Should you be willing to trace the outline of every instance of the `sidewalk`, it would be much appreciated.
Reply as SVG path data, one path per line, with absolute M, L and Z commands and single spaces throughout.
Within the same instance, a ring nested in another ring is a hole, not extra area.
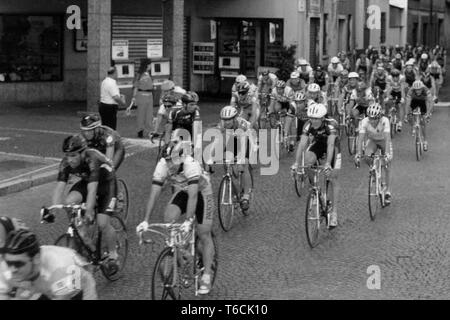
M 55 180 L 59 163 L 62 156 L 60 148 L 63 139 L 68 135 L 79 132 L 79 122 L 82 114 L 86 112 L 85 102 L 49 102 L 30 104 L 24 104 L 14 103 L 2 105 L 0 109 L 0 196 L 20 191 Z M 124 140 L 128 156 L 144 150 L 155 147 L 148 139 L 138 139 L 136 129 L 136 110 L 132 110 L 131 115 L 127 117 L 124 110 L 119 110 L 118 115 L 118 131 Z M 219 118 L 219 111 L 229 101 L 217 99 L 208 99 L 200 104 L 203 126 L 210 127 L 216 125 Z M 158 109 L 154 107 L 155 115 Z

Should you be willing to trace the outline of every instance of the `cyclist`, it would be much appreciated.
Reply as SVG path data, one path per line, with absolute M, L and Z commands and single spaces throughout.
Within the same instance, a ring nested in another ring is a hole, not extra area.
M 148 230 L 148 222 L 154 211 L 165 182 L 168 181 L 174 191 L 168 205 L 165 210 L 164 217 L 165 223 L 171 223 L 178 220 L 181 216 L 185 219 L 184 226 L 188 231 L 195 219 L 197 224 L 197 233 L 200 241 L 199 245 L 205 269 L 200 280 L 199 291 L 200 294 L 207 294 L 210 292 L 212 283 L 211 278 L 214 248 L 211 231 L 214 211 L 214 202 L 212 188 L 209 175 L 202 169 L 201 164 L 190 156 L 191 143 L 187 141 L 182 141 L 180 137 L 174 137 L 166 147 L 160 160 L 157 165 L 153 174 L 152 185 L 146 208 L 145 220 L 137 226 L 137 233 Z
M 273 73 L 269 72 L 269 70 L 265 69 L 258 78 L 258 84 L 257 86 L 258 88 L 260 105 L 263 106 L 264 105 L 267 109 L 270 99 L 270 95 L 278 80 L 277 76 Z
M 348 105 L 352 92 L 356 89 L 357 89 L 358 84 L 359 76 L 356 72 L 351 72 L 348 76 L 348 83 L 344 86 L 340 92 L 339 100 L 338 102 L 338 106 L 341 114 L 343 108 Z
M 359 116 L 361 115 L 366 116 L 366 111 L 368 107 L 371 103 L 375 102 L 375 99 L 370 88 L 369 89 L 364 82 L 360 82 L 357 88 L 352 93 L 350 97 L 350 101 L 347 107 L 347 114 L 351 115 L 355 120 L 355 127 L 359 129 Z
M 23 222 L 19 219 L 6 217 L 7 216 L 1 216 L 0 219 L 0 264 L 2 258 L 1 256 L 2 250 L 5 244 L 6 240 L 7 237 L 9 233 L 15 230 L 22 229 L 28 229 Z
M 180 106 L 177 107 L 178 98 L 175 95 L 169 94 L 162 98 L 162 102 L 158 110 L 157 115 L 155 127 L 155 131 L 149 134 L 151 139 L 154 137 L 159 137 L 164 131 L 164 129 L 168 122 L 168 118 L 172 108 L 180 108 Z
M 438 62 L 435 59 L 429 66 L 427 70 L 430 73 L 434 80 L 436 85 L 436 94 L 435 94 L 437 99 L 439 98 L 439 94 L 443 81 L 443 74 L 442 69 Z
M 307 84 L 309 84 L 313 82 L 314 80 L 314 75 L 313 70 L 306 60 L 304 59 L 299 59 L 298 62 L 299 67 L 298 67 L 297 71 L 299 72 L 300 76 L 301 79 Z
M 313 83 L 315 83 L 319 85 L 321 90 L 325 92 L 326 92 L 326 87 L 328 80 L 328 76 L 327 72 L 324 71 L 321 65 L 318 65 L 313 73 L 314 77 Z
M 383 163 L 386 169 L 386 187 L 385 200 L 388 205 L 391 203 L 391 172 L 389 164 L 393 158 L 393 149 L 391 139 L 389 118 L 382 116 L 382 106 L 378 103 L 372 103 L 367 110 L 367 117 L 362 120 L 360 129 L 356 156 L 355 157 L 355 162 L 359 163 L 363 150 L 363 144 L 365 144 L 364 152 L 366 156 L 371 156 L 375 154 L 377 150 L 381 150 L 382 154 L 387 156 L 387 163 Z
M 432 102 L 433 98 L 431 94 L 429 89 L 424 85 L 422 81 L 418 80 L 413 83 L 413 84 L 406 97 L 406 111 L 409 115 L 413 109 L 414 110 L 419 107 L 422 115 L 421 121 L 421 125 L 424 141 L 424 151 L 428 151 L 428 144 L 426 136 L 426 121 L 424 121 L 423 117 L 425 114 L 425 118 L 430 118 L 433 111 L 433 104 Z
M 340 58 L 340 64 L 344 67 L 345 71 L 346 69 L 349 73 L 351 69 L 351 63 L 346 52 L 344 51 L 339 54 L 338 53 L 339 60 Z
M 402 59 L 402 55 L 399 53 L 398 52 L 395 56 L 395 59 L 392 60 L 393 67 L 401 72 L 404 68 L 404 61 Z
M 383 107 L 384 105 L 384 94 L 386 90 L 387 85 L 387 81 L 388 75 L 384 68 L 382 64 L 377 65 L 377 69 L 373 74 L 370 81 L 372 92 L 376 93 L 375 96 L 378 97 L 378 101 Z
M 435 103 L 437 98 L 436 93 L 436 84 L 434 79 L 429 71 L 426 71 L 422 73 L 420 79 L 423 83 L 430 91 L 430 92 L 433 97 L 433 100 Z
M 360 76 L 360 79 L 361 81 L 365 81 L 369 73 L 371 67 L 370 61 L 364 53 L 361 53 L 359 58 L 356 63 L 356 71 Z M 364 77 L 361 76 L 362 75 L 364 75 Z
M 300 78 L 300 74 L 296 71 L 295 71 L 291 73 L 290 78 L 286 83 L 286 87 L 290 87 L 294 92 L 302 91 L 306 88 L 306 84 L 304 80 Z
M 290 139 L 290 149 L 292 152 L 295 148 L 295 142 L 300 140 L 300 137 L 302 133 L 304 125 L 307 119 L 307 102 L 306 95 L 301 91 L 295 93 L 294 101 L 296 105 L 295 109 L 293 108 L 289 108 L 286 120 L 286 132 L 295 132 L 291 135 L 297 139 Z M 296 127 L 296 132 L 294 131 Z
M 240 112 L 240 116 L 252 124 L 253 128 L 257 128 L 257 121 L 259 118 L 259 106 L 258 97 L 256 93 L 250 90 L 252 88 L 248 82 L 244 82 L 237 85 L 238 95 L 233 96 L 231 101 L 231 105 L 236 107 Z
M 334 56 L 331 60 L 327 70 L 328 72 L 329 80 L 329 84 L 337 84 L 342 72 L 343 72 L 344 68 L 340 62 L 339 58 Z
M 340 79 L 338 90 L 337 94 L 338 92 L 339 96 L 345 86 L 348 85 L 349 81 L 349 71 L 345 69 L 344 69 L 341 74 Z
M 182 96 L 182 107 L 178 108 L 172 108 L 168 116 L 168 121 L 165 130 L 165 136 L 164 140 L 165 144 L 168 144 L 172 138 L 173 133 L 178 129 L 183 129 L 189 132 L 192 143 L 194 139 L 200 131 L 199 127 L 201 123 L 200 114 L 198 104 L 198 95 L 194 92 L 189 92 Z
M 54 246 L 40 246 L 35 234 L 27 230 L 20 229 L 9 232 L 3 251 L 4 266 L 0 265 L 0 300 L 97 300 L 95 280 L 91 273 L 86 270 L 88 264 L 72 249 Z
M 96 149 L 105 155 L 108 159 L 112 160 L 113 168 L 117 171 L 125 157 L 125 148 L 118 132 L 106 126 L 102 125 L 100 117 L 95 114 L 91 114 L 83 117 L 80 123 L 81 134 L 86 140 L 88 148 Z
M 237 87 L 239 84 L 244 82 L 248 82 L 248 80 L 246 76 L 242 74 L 241 74 L 237 76 L 231 90 L 232 97 L 237 94 Z
M 405 111 L 405 105 L 404 107 L 405 100 L 404 95 L 405 97 L 405 86 L 406 86 L 404 77 L 401 74 L 399 70 L 395 69 L 391 72 L 391 76 L 388 79 L 388 84 L 386 94 L 386 99 L 388 103 L 386 107 L 387 112 L 391 108 L 392 104 L 396 105 L 400 108 L 397 110 L 399 113 L 398 124 L 397 128 L 398 132 L 402 132 L 402 120 L 404 119 Z
M 418 61 L 419 72 L 422 73 L 426 71 L 428 67 L 430 62 L 429 63 L 429 58 L 428 54 L 424 53 L 423 53 L 420 58 L 419 63 Z
M 410 87 L 411 87 L 418 77 L 418 75 L 415 69 L 414 68 L 414 64 L 412 60 L 409 60 L 405 65 L 404 75 L 405 77 L 405 81 L 409 88 Z
M 269 108 L 269 116 L 272 129 L 276 126 L 276 122 L 279 117 L 278 116 L 280 112 L 287 114 L 289 108 L 295 108 L 295 104 L 294 100 L 295 94 L 291 87 L 286 86 L 286 82 L 279 80 L 276 85 L 272 92 L 270 105 Z M 285 134 L 286 137 L 286 131 Z
M 96 217 L 97 223 L 105 238 L 109 252 L 109 270 L 111 274 L 117 273 L 117 263 L 118 255 L 116 247 L 116 234 L 115 230 L 110 223 L 110 216 L 114 211 L 114 203 L 113 198 L 116 193 L 115 180 L 115 173 L 111 161 L 103 154 L 97 150 L 88 148 L 86 141 L 81 135 L 73 135 L 64 139 L 62 149 L 65 155 L 60 164 L 57 182 L 53 195 L 53 205 L 57 205 L 62 203 L 69 204 L 86 204 L 86 215 L 88 220 L 92 221 L 96 215 L 94 209 L 97 204 L 97 213 Z M 63 199 L 65 188 L 71 175 L 75 175 L 81 179 L 72 186 L 67 196 Z M 53 211 L 49 214 L 54 216 Z
M 308 107 L 307 115 L 309 119 L 304 126 L 300 142 L 297 150 L 295 162 L 291 168 L 292 171 L 297 172 L 300 163 L 304 152 L 304 158 L 305 166 L 310 166 L 315 165 L 318 161 L 325 160 L 325 173 L 330 179 L 332 186 L 332 194 L 330 198 L 333 208 L 329 208 L 330 212 L 329 227 L 333 228 L 337 226 L 337 218 L 338 196 L 339 189 L 338 182 L 338 173 L 341 168 L 341 163 L 340 144 L 338 135 L 337 124 L 335 120 L 326 118 L 327 112 L 326 106 L 322 104 L 314 104 Z M 309 145 L 310 137 L 312 141 Z
M 328 101 L 327 98 L 326 93 L 320 90 L 320 86 L 317 84 L 313 83 L 308 86 L 306 94 L 307 107 L 312 104 L 317 103 L 321 104 L 328 105 Z

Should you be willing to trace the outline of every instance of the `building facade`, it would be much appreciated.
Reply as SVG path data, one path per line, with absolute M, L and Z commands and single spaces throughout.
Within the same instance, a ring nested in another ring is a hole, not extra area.
M 0 3 L 0 101 L 14 101 L 87 100 L 87 109 L 94 109 L 98 99 L 100 82 L 105 77 L 107 68 L 112 64 L 117 64 L 119 71 L 121 88 L 126 95 L 130 95 L 132 80 L 143 58 L 151 57 L 154 62 L 162 61 L 154 69 L 158 81 L 170 78 L 187 89 L 215 94 L 229 92 L 234 76 L 242 73 L 255 80 L 261 67 L 277 67 L 280 61 L 282 46 L 297 45 L 295 57 L 307 59 L 312 66 L 327 64 L 338 52 L 364 48 L 371 44 L 377 47 L 382 43 L 389 45 L 406 43 L 408 6 L 406 0 L 278 0 L 136 0 L 132 1 L 110 0 L 18 0 Z M 381 8 L 381 27 L 377 30 L 367 29 L 368 7 L 374 3 Z M 71 15 L 66 10 L 72 4 L 81 8 L 82 28 L 78 30 L 69 30 L 66 24 Z
M 408 43 L 415 45 L 421 45 L 434 46 L 438 44 L 446 46 L 448 44 L 449 30 L 448 19 L 446 22 L 446 18 L 450 6 L 450 2 L 445 0 L 409 0 L 408 7 L 408 28 L 410 31 L 408 37 Z

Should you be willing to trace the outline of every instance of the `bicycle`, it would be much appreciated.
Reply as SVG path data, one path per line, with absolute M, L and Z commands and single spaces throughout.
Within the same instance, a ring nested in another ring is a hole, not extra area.
M 111 216 L 110 222 L 116 232 L 118 256 L 117 263 L 118 267 L 117 271 L 113 273 L 109 272 L 108 260 L 109 256 L 108 250 L 105 243 L 102 243 L 102 232 L 97 226 L 96 220 L 90 227 L 86 221 L 84 205 L 54 205 L 48 208 L 43 207 L 41 210 L 41 223 L 50 223 L 54 222 L 54 218 L 49 220 L 47 218 L 51 209 L 62 209 L 68 214 L 69 224 L 67 231 L 56 239 L 55 245 L 71 248 L 85 258 L 94 268 L 94 272 L 100 269 L 105 278 L 111 281 L 116 281 L 122 277 L 128 254 L 128 238 L 125 223 L 116 213 Z M 85 236 L 79 229 L 84 226 L 87 230 Z
M 375 154 L 369 157 L 371 162 L 370 166 L 369 175 L 368 200 L 370 218 L 373 222 L 380 208 L 384 208 L 388 205 L 385 200 L 386 184 L 382 182 L 382 172 L 385 167 L 386 166 L 382 166 L 382 160 L 387 161 L 387 157 L 381 155 L 379 150 Z M 356 167 L 359 168 L 359 163 Z
M 293 178 L 294 178 L 294 186 L 296 193 L 299 198 L 301 198 L 302 194 L 302 190 L 304 189 L 305 185 L 306 178 L 306 174 L 304 170 L 300 171 L 302 172 L 296 172 L 296 173 Z M 304 152 L 302 155 L 302 161 L 301 165 L 304 166 Z
M 181 228 L 182 224 L 170 223 L 155 223 L 149 225 L 149 230 L 138 233 L 139 239 L 139 244 L 154 244 L 154 241 L 150 239 L 144 239 L 144 232 L 150 232 L 163 237 L 165 246 L 157 258 L 152 274 L 152 284 L 151 288 L 152 300 L 166 300 L 170 298 L 174 300 L 180 300 L 182 296 L 182 290 L 187 289 L 195 285 L 195 296 L 198 296 L 199 286 L 199 280 L 204 270 L 202 259 L 197 249 L 198 241 L 196 230 L 196 224 L 194 223 L 190 232 L 186 233 Z M 212 234 L 214 249 L 214 255 L 212 267 L 212 275 L 211 284 L 214 285 L 216 279 L 218 267 L 218 248 L 215 236 Z
M 394 103 L 393 104 L 389 110 L 388 117 L 390 122 L 391 128 L 391 139 L 395 137 L 394 136 L 398 129 L 398 110 L 399 106 L 400 106 L 398 101 L 394 101 Z
M 310 185 L 305 214 L 305 230 L 308 243 L 311 248 L 315 248 L 320 242 L 320 235 L 324 229 L 329 229 L 329 221 L 328 212 L 332 205 L 327 196 L 330 181 L 324 175 L 324 183 L 325 187 L 323 189 L 319 182 L 319 175 L 323 173 L 326 167 L 317 165 L 311 166 L 301 166 L 297 169 L 312 171 L 314 175 L 312 181 L 310 179 Z
M 357 128 L 356 127 L 356 121 L 354 117 L 352 117 L 348 116 L 346 121 L 347 127 L 348 151 L 351 156 L 355 154 L 357 145 L 359 142 L 359 132 L 360 128 Z M 361 121 L 364 119 L 364 115 L 359 115 L 358 120 L 358 124 L 359 123 L 358 127 L 361 125 Z
M 237 211 L 241 211 L 244 216 L 248 216 L 248 210 L 242 210 L 240 205 L 244 191 L 242 183 L 243 176 L 243 172 L 236 173 L 233 167 L 235 163 L 226 160 L 224 165 L 225 173 L 220 184 L 218 196 L 218 212 L 220 225 L 225 232 L 227 232 L 231 229 L 236 210 Z M 253 199 L 254 182 L 251 164 L 248 165 L 251 179 L 250 200 L 251 202 Z M 237 184 L 236 183 L 235 179 L 238 179 Z
M 279 153 L 278 156 L 278 160 L 280 157 L 280 152 L 281 150 L 285 150 L 287 154 L 291 152 L 290 147 L 290 143 L 289 139 L 292 138 L 289 134 L 285 134 L 285 124 L 287 115 L 287 111 L 283 109 L 284 110 L 280 110 L 277 114 L 277 120 L 275 124 L 275 129 L 277 130 L 276 143 L 279 147 L 278 148 Z
M 420 108 L 416 108 L 412 113 L 412 115 L 414 119 L 412 127 L 412 134 L 414 138 L 415 142 L 416 155 L 417 161 L 420 161 L 423 155 L 424 149 L 424 141 L 422 129 L 421 124 L 422 121 L 424 121 L 423 117 L 421 113 Z

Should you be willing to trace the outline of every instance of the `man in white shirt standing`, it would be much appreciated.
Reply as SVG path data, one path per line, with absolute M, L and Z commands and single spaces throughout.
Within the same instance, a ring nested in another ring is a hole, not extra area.
M 126 103 L 124 95 L 121 95 L 116 81 L 117 77 L 117 70 L 114 66 L 108 69 L 107 77 L 103 81 L 101 85 L 101 96 L 99 108 L 99 112 L 102 120 L 102 124 L 116 130 L 117 122 L 117 114 L 118 106 L 125 106 Z

